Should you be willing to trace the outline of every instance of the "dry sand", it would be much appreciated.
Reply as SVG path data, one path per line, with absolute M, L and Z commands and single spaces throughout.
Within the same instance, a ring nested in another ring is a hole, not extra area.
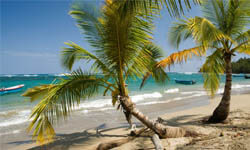
M 236 95 L 232 96 L 231 107 L 231 111 L 228 124 L 202 124 L 201 120 L 211 114 L 215 107 L 219 104 L 220 98 L 211 99 L 210 104 L 205 106 L 197 107 L 186 110 L 166 114 L 160 117 L 164 119 L 164 124 L 182 127 L 195 130 L 203 136 L 201 136 L 194 138 L 188 137 L 163 139 L 161 140 L 164 147 L 168 150 L 172 150 L 176 149 L 181 150 L 185 150 L 192 149 L 190 150 L 212 149 L 217 150 L 221 149 L 238 150 L 250 150 L 250 94 L 244 94 L 240 95 Z M 13 148 L 12 150 L 18 150 L 29 149 L 36 150 L 40 149 L 42 150 L 46 149 L 51 150 L 95 150 L 100 143 L 126 138 L 130 131 L 126 128 L 119 127 L 111 129 L 105 129 L 101 131 L 101 134 L 97 134 L 96 130 L 92 129 L 81 132 L 61 135 L 53 142 L 47 145 L 39 146 L 35 143 L 21 144 Z M 139 137 L 114 149 L 119 150 L 123 150 L 154 149 L 154 145 L 153 145 L 150 137 L 145 136 L 143 137 Z

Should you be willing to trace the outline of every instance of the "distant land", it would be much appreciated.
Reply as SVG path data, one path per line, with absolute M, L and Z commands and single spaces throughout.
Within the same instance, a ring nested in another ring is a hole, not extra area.
M 250 58 L 240 58 L 238 61 L 234 62 L 232 62 L 232 72 L 235 73 L 250 73 Z
M 240 58 L 240 59 L 234 62 L 232 62 L 232 73 L 238 74 L 242 73 L 245 74 L 249 74 L 250 72 L 250 58 Z M 199 72 L 202 72 L 200 69 Z

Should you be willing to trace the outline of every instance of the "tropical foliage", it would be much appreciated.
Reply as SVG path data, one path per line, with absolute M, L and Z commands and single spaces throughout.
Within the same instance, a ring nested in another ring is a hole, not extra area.
M 187 60 L 187 56 L 195 55 L 200 54 L 204 54 L 208 53 L 207 58 L 201 69 L 203 73 L 204 81 L 204 88 L 208 90 L 213 96 L 219 87 L 220 79 L 220 74 L 225 73 L 227 77 L 226 76 L 226 81 L 225 88 L 222 100 L 226 100 L 227 102 L 224 101 L 220 104 L 225 104 L 229 107 L 230 96 L 231 88 L 231 76 L 232 72 L 231 65 L 231 58 L 237 54 L 249 54 L 250 40 L 250 32 L 249 28 L 250 20 L 250 4 L 248 0 L 203 0 L 201 4 L 203 15 L 203 17 L 198 17 L 183 19 L 181 19 L 172 26 L 170 34 L 170 39 L 171 43 L 178 48 L 179 44 L 183 41 L 189 39 L 193 39 L 196 43 L 197 47 L 175 53 L 166 58 L 159 62 L 158 66 L 168 66 L 174 63 L 182 62 Z M 218 119 L 221 121 L 224 119 Z M 226 111 L 223 113 L 228 113 Z
M 237 61 L 232 63 L 232 72 L 235 73 L 248 73 L 249 75 L 250 71 L 250 66 L 249 68 L 250 64 L 250 58 L 241 58 Z
M 139 10 L 140 12 L 148 14 L 153 12 L 149 9 L 153 7 L 159 9 L 160 9 L 165 6 L 165 7 L 170 15 L 171 16 L 179 17 L 182 14 L 184 14 L 185 10 L 190 10 L 191 8 L 191 2 L 196 5 L 201 3 L 202 0 L 177 0 L 179 1 L 173 0 L 126 0 L 122 1 L 116 0 L 116 2 L 122 2 L 122 3 L 119 8 L 123 15 L 125 15 L 128 13 L 134 13 L 134 12 Z
M 80 69 L 74 71 L 69 75 L 61 79 L 55 84 L 38 86 L 27 90 L 23 95 L 31 98 L 32 101 L 37 99 L 40 100 L 33 110 L 31 117 L 32 121 L 28 129 L 30 131 L 34 129 L 33 135 L 41 142 L 47 139 L 52 139 L 55 133 L 53 126 L 59 119 L 68 117 L 72 110 L 79 104 L 82 99 L 86 99 L 93 96 L 102 90 L 104 95 L 111 94 L 113 106 L 119 101 L 119 97 L 128 96 L 128 90 L 125 85 L 128 81 L 128 77 L 133 78 L 141 78 L 145 73 L 150 72 L 157 82 L 165 82 L 167 75 L 162 68 L 153 68 L 154 65 L 161 56 L 160 48 L 152 44 L 151 40 L 152 20 L 152 16 L 138 13 L 132 13 L 125 16 L 119 11 L 120 4 L 110 1 L 106 1 L 104 5 L 101 9 L 95 7 L 86 2 L 84 4 L 76 3 L 72 6 L 70 13 L 76 21 L 79 28 L 83 31 L 85 38 L 89 43 L 93 49 L 91 52 L 72 42 L 64 43 L 68 46 L 62 50 L 62 63 L 65 68 L 71 70 L 73 65 L 79 61 L 83 61 L 92 65 L 88 72 L 84 72 Z

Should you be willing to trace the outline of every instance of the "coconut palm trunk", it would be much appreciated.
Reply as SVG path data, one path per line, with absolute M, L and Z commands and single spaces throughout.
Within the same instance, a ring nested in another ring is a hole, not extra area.
M 122 102 L 122 104 L 127 111 L 131 112 L 132 115 L 139 120 L 147 127 L 149 128 L 156 133 L 162 138 L 171 138 L 182 137 L 186 135 L 187 133 L 187 131 L 183 129 L 178 127 L 174 127 L 166 126 L 151 120 L 136 108 L 135 105 L 128 96 L 124 96 L 119 98 L 121 104 Z
M 229 114 L 230 110 L 231 91 L 232 81 L 232 73 L 231 58 L 231 54 L 229 53 L 230 54 L 225 54 L 224 59 L 225 59 L 226 71 L 226 81 L 224 89 L 223 97 L 222 97 L 221 101 L 217 107 L 214 111 L 212 116 L 209 118 L 208 122 L 215 123 L 222 122 L 226 120 Z

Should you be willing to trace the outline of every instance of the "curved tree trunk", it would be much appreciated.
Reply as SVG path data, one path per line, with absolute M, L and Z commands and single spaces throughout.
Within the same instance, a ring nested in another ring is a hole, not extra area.
M 209 118 L 208 122 L 213 123 L 217 123 L 222 122 L 226 120 L 229 114 L 230 110 L 231 91 L 232 81 L 232 75 L 231 58 L 231 54 L 227 54 L 225 55 L 226 71 L 226 82 L 225 84 L 223 96 L 220 103 L 214 111 L 212 116 Z
M 149 128 L 156 133 L 162 138 L 170 138 L 181 137 L 185 136 L 187 132 L 183 129 L 178 127 L 175 127 L 165 126 L 161 124 L 156 122 L 156 121 L 149 120 L 149 118 L 142 113 L 137 109 L 136 110 L 135 104 L 132 103 L 131 99 L 127 96 L 122 96 L 124 97 L 120 97 L 120 101 L 124 107 L 127 111 L 131 112 L 132 115 L 139 120 L 147 127 Z

